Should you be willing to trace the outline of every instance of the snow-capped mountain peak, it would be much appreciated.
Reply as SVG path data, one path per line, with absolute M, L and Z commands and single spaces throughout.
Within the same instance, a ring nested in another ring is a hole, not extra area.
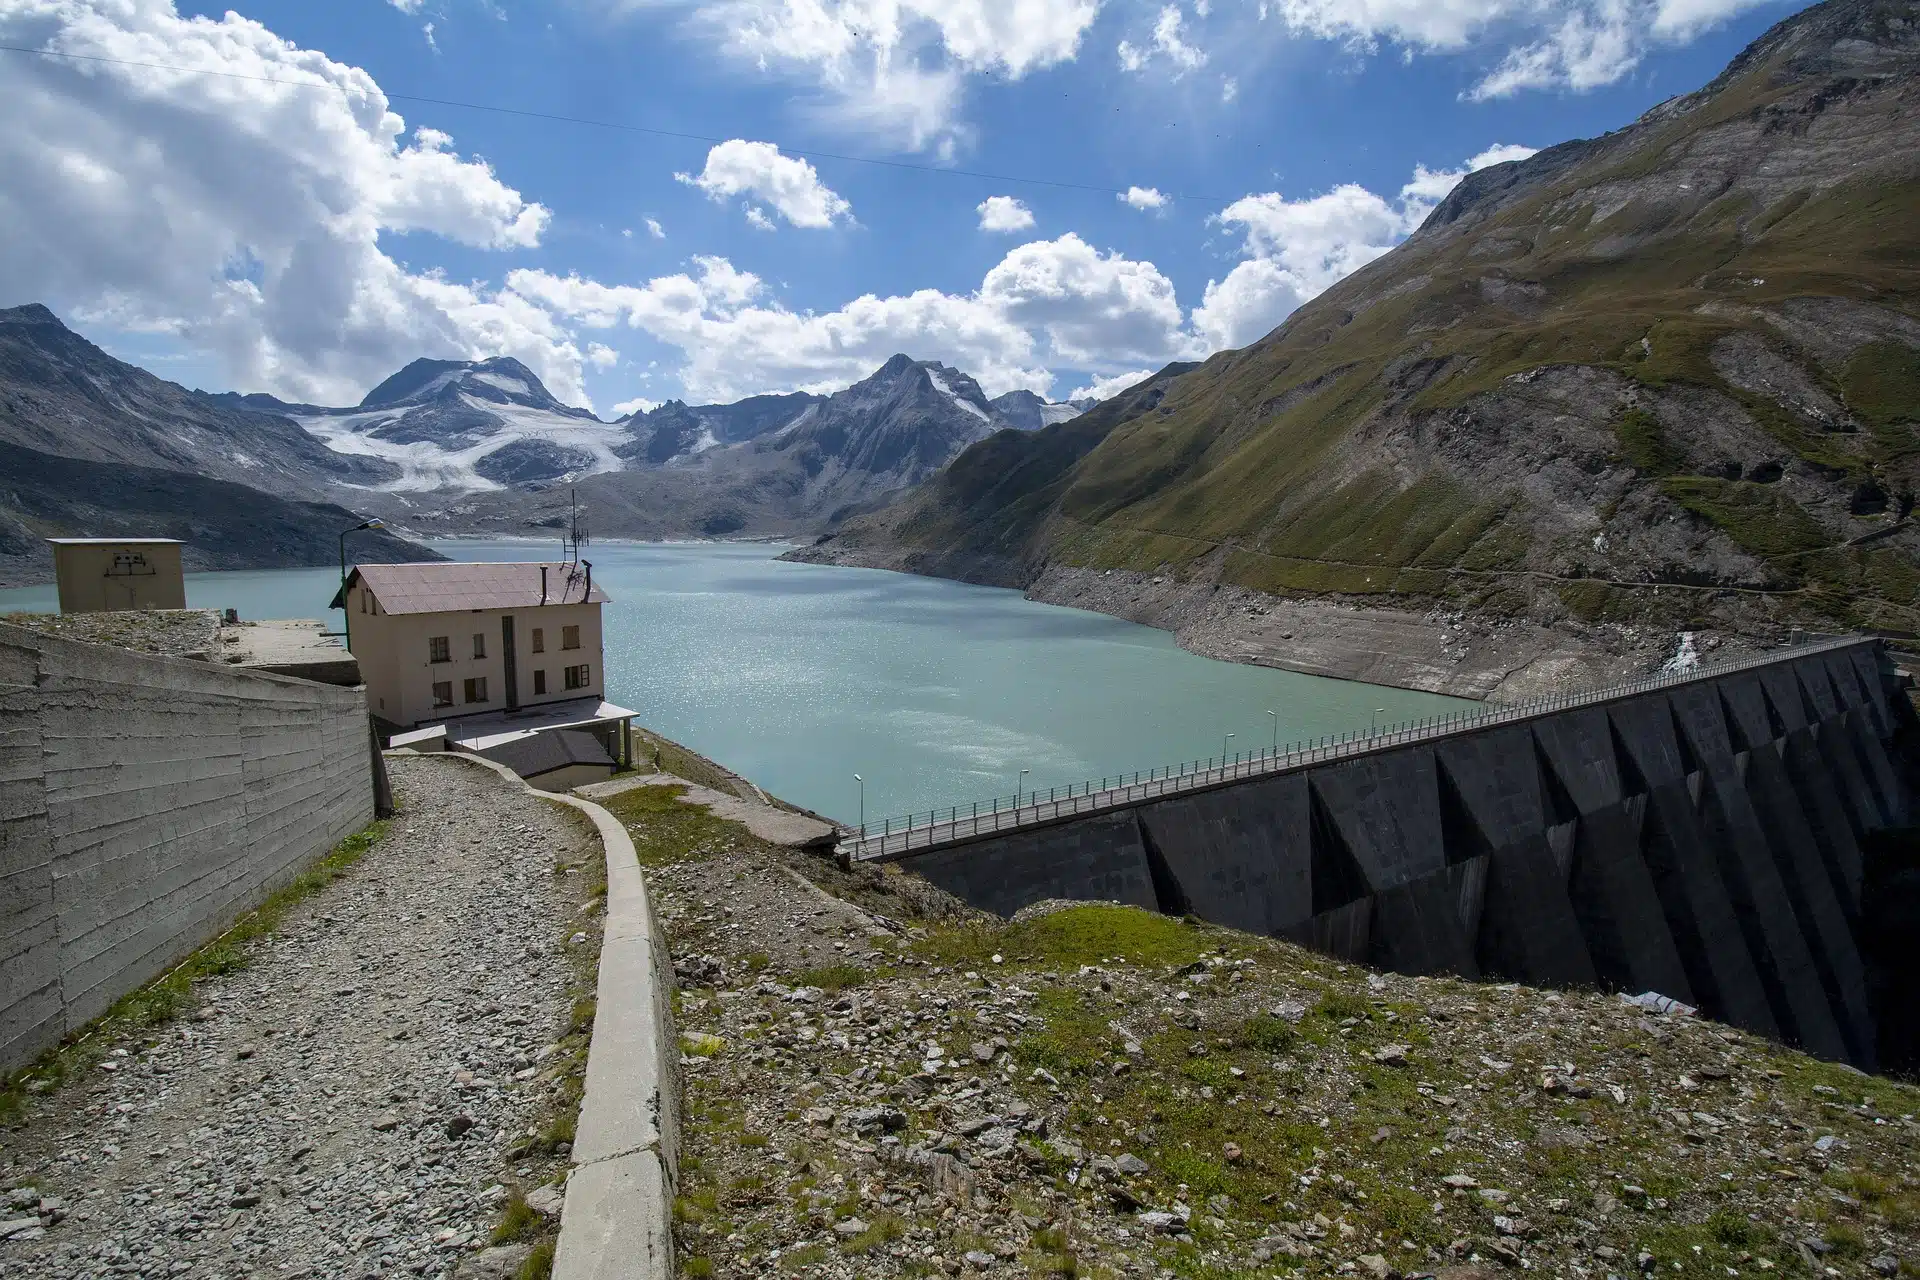
M 416 360 L 371 390 L 358 407 L 294 414 L 295 421 L 337 453 L 382 459 L 399 467 L 400 477 L 382 487 L 407 491 L 448 489 L 474 491 L 620 469 L 624 463 L 615 449 L 627 438 L 624 428 L 601 422 L 587 409 L 560 404 L 527 366 L 509 356 L 479 361 Z

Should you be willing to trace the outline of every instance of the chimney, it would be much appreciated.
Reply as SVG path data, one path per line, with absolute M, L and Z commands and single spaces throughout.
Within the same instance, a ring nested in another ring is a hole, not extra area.
M 583 601 L 590 601 L 591 589 L 591 562 L 583 560 L 581 562 L 585 569 L 585 587 L 583 595 Z
M 540 603 L 543 607 L 547 602 L 548 596 L 548 565 L 542 564 L 540 569 L 542 584 L 542 589 Z

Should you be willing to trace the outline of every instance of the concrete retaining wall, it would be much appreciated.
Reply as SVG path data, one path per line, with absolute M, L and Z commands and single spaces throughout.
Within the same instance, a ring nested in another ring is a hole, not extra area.
M 374 804 L 366 710 L 359 691 L 67 641 L 0 624 L 0 1070 L 19 1066 L 221 932 L 240 914 L 373 817 Z
M 1405 972 L 1495 976 L 1542 985 L 1596 985 L 1671 995 L 1724 1020 L 1866 1068 L 1878 1063 L 1876 1020 L 1860 948 L 1864 839 L 1914 822 L 1911 788 L 1887 750 L 1905 712 L 1875 641 L 1785 656 L 1776 663 L 1450 732 L 1374 751 L 898 857 L 899 862 L 974 904 L 1005 915 L 1042 898 L 1120 899 L 1305 943 L 1355 960 Z

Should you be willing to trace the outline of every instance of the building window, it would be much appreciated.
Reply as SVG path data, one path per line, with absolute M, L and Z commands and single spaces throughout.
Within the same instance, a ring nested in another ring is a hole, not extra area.
M 567 625 L 562 627 L 563 637 L 562 646 L 563 650 L 572 650 L 580 648 L 580 629 L 578 625 Z
M 452 686 L 450 680 L 432 683 L 433 704 L 435 708 L 445 707 L 453 705 Z
M 532 653 L 545 653 L 544 636 L 544 629 L 535 627 L 532 631 Z
M 547 672 L 543 669 L 533 672 L 533 691 L 535 695 L 543 695 L 547 693 Z
M 467 704 L 487 702 L 487 681 L 485 677 L 467 678 L 464 683 L 464 699 Z
M 430 663 L 446 663 L 451 661 L 450 650 L 450 638 L 446 636 L 438 636 L 429 638 L 430 656 Z
M 482 659 L 486 657 L 485 640 L 485 633 L 473 633 L 473 658 Z
M 582 689 L 589 687 L 590 683 L 590 664 L 581 664 L 565 668 L 564 673 L 565 688 L 569 690 Z

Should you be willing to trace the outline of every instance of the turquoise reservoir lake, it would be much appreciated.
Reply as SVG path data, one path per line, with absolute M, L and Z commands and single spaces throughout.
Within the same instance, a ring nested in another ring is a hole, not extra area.
M 596 578 L 614 599 L 605 612 L 608 697 L 639 712 L 639 722 L 726 764 L 774 794 L 846 821 L 858 820 L 862 775 L 867 819 L 1009 795 L 1016 787 L 1041 790 L 1176 763 L 1288 742 L 1471 707 L 1461 700 L 1201 658 L 1179 649 L 1168 633 L 1088 612 L 1030 602 L 1016 592 L 886 572 L 779 562 L 781 547 L 758 544 L 600 544 L 587 548 Z M 246 618 L 323 616 L 339 577 L 331 568 L 190 575 L 187 598 L 196 607 L 235 607 Z M 445 554 L 468 561 L 553 558 L 557 543 L 454 541 L 432 544 Z M 52 586 L 0 590 L 0 611 L 55 608 Z

